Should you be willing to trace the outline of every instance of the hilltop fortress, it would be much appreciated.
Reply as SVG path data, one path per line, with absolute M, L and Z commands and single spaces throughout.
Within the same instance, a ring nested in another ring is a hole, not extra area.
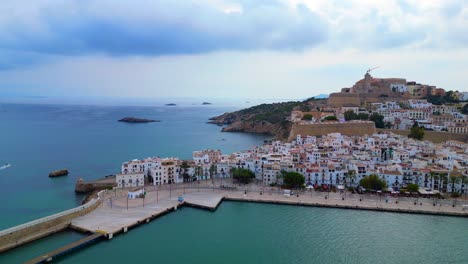
M 332 107 L 357 107 L 365 105 L 368 103 L 375 103 L 383 101 L 395 101 L 397 102 L 414 98 L 421 98 L 428 95 L 443 95 L 445 90 L 434 86 L 420 84 L 415 82 L 407 82 L 406 79 L 400 78 L 375 78 L 370 75 L 370 69 L 365 74 L 364 78 L 355 83 L 351 88 L 345 88 L 341 89 L 341 92 L 329 94 L 328 105 Z

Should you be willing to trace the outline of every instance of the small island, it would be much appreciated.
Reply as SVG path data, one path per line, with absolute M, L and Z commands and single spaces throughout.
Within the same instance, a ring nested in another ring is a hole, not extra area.
M 157 122 L 161 122 L 158 120 L 146 119 L 142 118 L 130 117 L 125 117 L 117 121 L 119 121 L 119 122 L 136 123 L 144 123 Z
M 63 169 L 59 170 L 53 171 L 49 173 L 49 177 L 54 177 L 65 176 L 69 174 L 69 171 L 66 169 Z
M 202 105 L 211 105 L 213 103 L 207 102 L 203 102 Z
M 165 104 L 165 106 L 176 106 L 176 104 L 174 103 L 167 103 L 169 104 Z

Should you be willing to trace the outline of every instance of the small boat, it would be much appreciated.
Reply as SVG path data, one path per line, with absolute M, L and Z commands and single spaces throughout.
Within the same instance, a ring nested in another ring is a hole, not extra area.
M 3 170 L 12 166 L 10 165 L 12 164 L 6 163 L 4 165 L 0 166 L 0 170 Z

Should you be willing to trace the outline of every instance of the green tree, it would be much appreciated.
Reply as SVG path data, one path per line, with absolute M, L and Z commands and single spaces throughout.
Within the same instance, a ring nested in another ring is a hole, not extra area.
M 344 113 L 344 117 L 346 121 L 355 120 L 357 119 L 357 116 L 354 111 L 350 110 L 349 110 Z
M 184 182 L 187 182 L 191 180 L 191 178 L 189 174 L 188 175 L 188 170 L 190 167 L 188 163 L 186 162 L 188 161 L 183 161 L 181 165 L 182 173 L 183 178 Z
M 410 192 L 418 192 L 419 188 L 420 187 L 416 184 L 408 184 L 406 189 Z
M 440 177 L 439 192 L 441 189 L 444 193 L 446 190 L 444 189 L 444 185 L 448 182 L 448 174 L 446 173 L 442 173 L 441 172 Z
M 346 175 L 346 180 L 347 180 L 345 185 L 347 186 L 345 187 L 349 187 L 351 182 L 351 179 L 355 179 L 356 175 L 356 171 L 354 170 L 350 170 L 346 173 L 345 177 Z
M 386 186 L 386 182 L 378 177 L 377 175 L 373 174 L 370 175 L 365 177 L 363 177 L 360 181 L 360 185 L 365 188 L 371 190 L 383 190 Z
M 468 103 L 467 103 L 462 107 L 461 112 L 464 114 L 468 114 Z
M 234 179 L 241 183 L 247 184 L 251 182 L 251 181 L 255 176 L 255 174 L 251 171 L 247 169 L 239 168 L 232 168 L 231 171 L 233 178 Z
M 384 120 L 384 116 L 381 115 L 377 113 L 372 113 L 369 118 L 369 120 L 374 122 L 377 129 L 378 128 L 385 128 L 385 124 L 383 118 Z
M 360 120 L 369 120 L 369 114 L 365 113 L 360 113 L 357 115 L 357 119 Z
M 214 183 L 214 177 L 216 174 L 217 170 L 217 166 L 214 164 L 212 164 L 209 169 L 209 173 L 210 177 L 211 178 L 213 183 Z
M 199 165 L 195 167 L 195 171 L 194 175 L 193 180 L 199 180 L 203 174 L 203 168 Z
M 409 138 L 413 138 L 418 140 L 422 140 L 424 137 L 425 132 L 423 127 L 419 127 L 418 123 L 416 122 L 415 122 L 412 127 L 408 136 Z
M 289 172 L 283 171 L 281 172 L 283 180 L 283 185 L 288 188 L 295 188 L 293 189 L 301 188 L 303 187 L 305 183 L 305 179 L 303 175 L 299 173 L 295 172 Z
M 451 185 L 451 191 L 452 193 L 455 192 L 455 184 L 459 182 L 459 178 L 458 176 L 454 174 L 450 174 L 449 178 Z
M 312 120 L 313 116 L 310 114 L 306 114 L 301 118 L 304 120 L 310 120 L 308 121 Z
M 328 116 L 323 119 L 325 121 L 337 121 L 338 120 L 336 116 Z
M 384 128 L 385 127 L 387 129 L 389 129 L 393 126 L 391 122 L 385 122 Z

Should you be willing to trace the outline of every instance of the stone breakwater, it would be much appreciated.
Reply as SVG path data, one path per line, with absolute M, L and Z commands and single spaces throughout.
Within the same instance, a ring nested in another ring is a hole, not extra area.
M 68 228 L 73 219 L 84 215 L 94 210 L 99 206 L 103 199 L 103 193 L 99 193 L 97 198 L 93 199 L 89 202 L 81 206 L 62 212 L 36 220 L 17 226 L 4 230 L 0 232 L 0 252 L 2 252 L 40 238 L 41 238 Z

